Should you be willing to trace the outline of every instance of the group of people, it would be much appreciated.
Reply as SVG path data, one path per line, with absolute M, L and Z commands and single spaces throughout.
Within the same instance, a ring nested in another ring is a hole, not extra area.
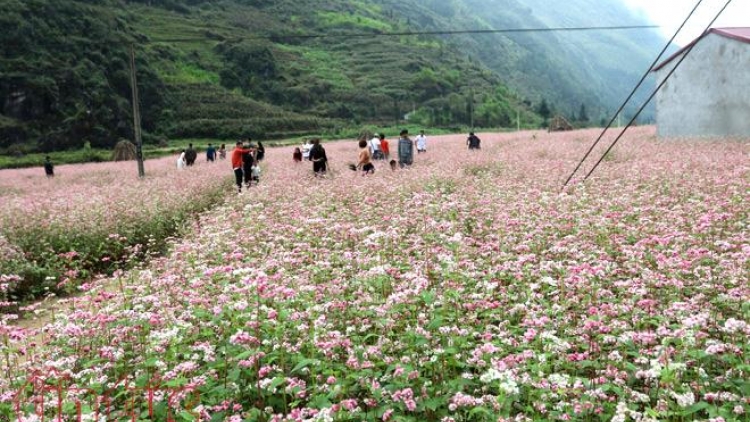
M 240 194 L 242 191 L 243 182 L 248 189 L 254 181 L 256 185 L 260 182 L 261 169 L 260 162 L 264 160 L 265 149 L 260 141 L 257 145 L 252 143 L 252 139 L 248 137 L 245 144 L 241 141 L 237 142 L 231 156 L 231 162 L 235 177 L 236 185 Z
M 427 140 L 424 130 L 412 141 L 409 137 L 408 130 L 404 129 L 400 133 L 399 139 L 397 143 L 397 155 L 398 161 L 390 158 L 390 144 L 383 134 L 377 134 L 369 141 L 363 139 L 359 141 L 359 149 L 357 165 L 350 165 L 351 170 L 359 170 L 365 175 L 375 173 L 374 160 L 390 160 L 389 164 L 392 170 L 412 166 L 414 159 L 414 149 L 419 154 L 427 152 Z M 251 138 L 247 138 L 247 143 L 243 145 L 243 141 L 238 141 L 232 153 L 231 163 L 235 174 L 238 191 L 241 192 L 243 182 L 248 188 L 254 180 L 257 184 L 260 179 L 260 169 L 259 162 L 264 159 L 265 149 L 260 141 L 257 145 L 252 144 Z M 293 162 L 300 163 L 304 160 L 312 161 L 313 171 L 316 177 L 324 175 L 328 170 L 328 158 L 319 138 L 309 140 L 302 148 L 296 147 L 293 153 Z M 191 142 L 187 149 L 181 151 L 177 164 L 178 169 L 193 166 L 197 158 L 197 153 Z M 227 155 L 225 144 L 221 144 L 217 150 L 210 142 L 206 150 L 206 162 L 213 162 L 217 159 L 224 160 Z M 472 131 L 467 139 L 468 150 L 480 150 L 481 141 Z M 47 177 L 54 177 L 54 167 L 48 155 L 44 163 L 44 167 Z
M 182 150 L 177 160 L 177 168 L 180 169 L 194 165 L 197 159 L 197 151 L 193 148 L 193 144 L 191 142 L 187 149 Z M 226 149 L 225 144 L 221 144 L 218 150 L 210 143 L 206 149 L 206 162 L 213 162 L 216 160 L 217 154 L 219 159 L 226 159 Z
M 300 163 L 304 160 L 310 160 L 313 164 L 313 172 L 316 177 L 322 176 L 328 171 L 328 160 L 325 149 L 321 144 L 319 138 L 315 138 L 308 141 L 301 149 L 298 146 L 293 153 L 293 161 L 296 163 Z
M 397 159 L 390 159 L 390 144 L 383 134 L 375 134 L 371 140 L 361 139 L 358 144 L 359 148 L 357 164 L 350 164 L 349 168 L 354 171 L 361 171 L 363 175 L 373 174 L 375 170 L 374 160 L 390 160 L 389 164 L 392 170 L 409 167 L 413 164 L 415 152 L 418 154 L 427 153 L 427 138 L 423 129 L 414 140 L 409 138 L 409 131 L 405 129 L 400 132 L 396 147 Z M 327 170 L 327 157 L 319 139 L 312 139 L 301 147 L 295 147 L 292 160 L 296 163 L 300 163 L 304 160 L 313 161 L 313 171 L 316 176 L 324 175 Z M 481 140 L 472 131 L 466 141 L 469 150 L 476 150 L 480 149 Z
M 397 167 L 403 168 L 411 166 L 414 160 L 414 151 L 416 147 L 417 154 L 426 152 L 427 148 L 427 139 L 423 131 L 419 131 L 421 132 L 413 142 L 409 137 L 408 130 L 404 129 L 400 133 L 397 143 L 397 155 L 398 161 L 395 159 L 390 159 L 390 145 L 383 134 L 377 135 L 369 141 L 364 140 L 360 140 L 359 145 L 360 150 L 358 156 L 358 161 L 356 165 L 351 165 L 350 168 L 355 171 L 359 170 L 364 175 L 372 174 L 376 171 L 372 160 L 389 160 L 390 168 L 395 171 Z

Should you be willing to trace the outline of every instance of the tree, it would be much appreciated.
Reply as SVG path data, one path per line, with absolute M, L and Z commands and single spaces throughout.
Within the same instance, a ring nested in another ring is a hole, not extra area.
M 589 118 L 587 114 L 585 104 L 582 103 L 578 114 L 578 120 L 581 122 L 588 122 Z
M 551 116 L 551 110 L 547 103 L 545 99 L 542 99 L 541 103 L 539 105 L 536 110 L 538 114 L 546 120 Z

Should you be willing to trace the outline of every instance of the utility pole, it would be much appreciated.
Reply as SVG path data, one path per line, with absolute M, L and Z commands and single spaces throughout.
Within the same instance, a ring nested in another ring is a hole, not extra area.
M 517 110 L 517 131 L 519 131 L 519 133 L 521 129 L 520 116 L 520 110 Z
M 131 77 L 132 97 L 134 126 L 134 139 L 136 147 L 136 156 L 138 167 L 139 178 L 145 178 L 145 173 L 143 159 L 142 144 L 141 127 L 140 104 L 138 91 L 135 58 L 135 49 L 133 43 L 130 46 L 130 63 Z
M 470 124 L 472 131 L 474 128 L 474 94 L 473 87 L 470 91 Z

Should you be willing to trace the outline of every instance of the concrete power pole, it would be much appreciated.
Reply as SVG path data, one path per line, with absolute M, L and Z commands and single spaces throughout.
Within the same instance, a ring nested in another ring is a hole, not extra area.
M 473 87 L 470 92 L 470 122 L 471 128 L 473 131 L 474 127 L 474 94 Z
M 135 52 L 134 45 L 131 43 L 130 50 L 130 65 L 131 75 L 132 97 L 133 108 L 134 128 L 134 139 L 136 147 L 136 156 L 138 167 L 139 178 L 145 178 L 145 172 L 143 160 L 141 125 L 140 104 L 138 91 L 135 58 Z
M 517 131 L 521 132 L 520 131 L 521 129 L 520 114 L 520 110 L 517 110 Z

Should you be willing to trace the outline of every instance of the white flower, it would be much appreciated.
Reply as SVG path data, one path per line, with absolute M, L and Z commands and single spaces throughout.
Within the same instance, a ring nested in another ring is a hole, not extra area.
M 695 403 L 695 399 L 694 395 L 691 391 L 681 394 L 674 392 L 671 392 L 671 396 L 675 399 L 677 403 L 680 407 L 685 408 L 691 406 Z

